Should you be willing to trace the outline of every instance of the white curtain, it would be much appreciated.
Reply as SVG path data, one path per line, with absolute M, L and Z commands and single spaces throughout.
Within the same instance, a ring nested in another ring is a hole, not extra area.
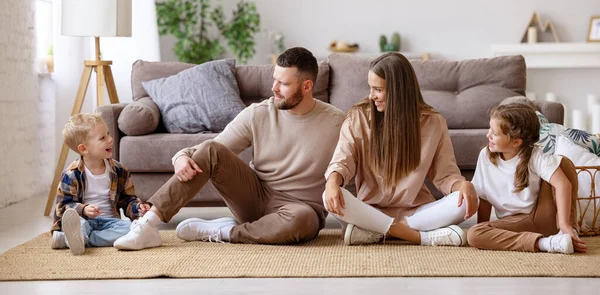
M 132 37 L 104 37 L 100 39 L 102 59 L 114 62 L 111 67 L 114 77 L 117 92 L 120 102 L 132 102 L 130 77 L 131 73 L 131 66 L 135 60 L 140 59 L 151 61 L 160 61 L 160 56 L 155 3 L 151 0 L 133 0 L 132 7 Z M 83 69 L 83 61 L 94 59 L 94 37 L 83 37 L 61 36 L 61 1 L 54 0 L 54 37 L 55 73 L 57 105 L 56 106 L 56 135 L 57 151 L 59 152 L 62 145 L 62 137 L 61 132 L 64 125 L 71 113 Z M 83 106 L 82 112 L 93 112 L 96 104 L 95 81 L 95 73 L 92 77 Z M 67 161 L 73 160 L 77 156 L 72 152 Z M 105 93 L 105 100 L 108 104 L 108 97 Z
M 0 5 L 0 78 L 0 135 L 0 208 L 4 207 L 16 202 L 41 194 L 47 179 L 44 175 L 50 169 L 45 156 L 47 144 L 44 140 L 48 134 L 43 134 L 48 120 L 47 112 L 39 95 L 39 80 L 35 65 L 36 50 L 35 43 L 35 0 L 1 0 Z

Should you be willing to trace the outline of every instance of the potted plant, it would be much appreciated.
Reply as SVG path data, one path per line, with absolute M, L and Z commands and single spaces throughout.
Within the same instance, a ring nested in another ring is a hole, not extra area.
M 159 34 L 164 35 L 173 35 L 177 40 L 174 50 L 180 61 L 197 64 L 221 58 L 225 50 L 221 42 L 223 38 L 231 51 L 237 58 L 240 63 L 245 63 L 255 55 L 254 35 L 259 32 L 260 18 L 253 3 L 245 1 L 238 2 L 230 20 L 226 21 L 222 5 L 218 5 L 213 8 L 209 0 L 167 0 L 163 2 L 156 3 Z M 220 35 L 212 36 L 209 32 L 214 32 L 213 28 L 217 30 Z

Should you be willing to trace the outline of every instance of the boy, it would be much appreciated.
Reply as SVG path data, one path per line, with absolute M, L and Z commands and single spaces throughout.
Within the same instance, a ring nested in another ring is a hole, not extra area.
M 62 173 L 61 180 L 57 192 L 57 204 L 54 215 L 54 222 L 51 230 L 52 234 L 52 249 L 70 248 L 73 255 L 79 255 L 85 253 L 85 246 L 96 247 L 112 246 L 115 240 L 129 232 L 131 221 L 120 219 L 119 209 L 123 209 L 126 216 L 132 220 L 142 216 L 150 208 L 149 204 L 143 202 L 135 196 L 133 185 L 131 181 L 129 171 L 118 162 L 112 159 L 112 146 L 113 140 L 109 133 L 107 126 L 99 114 L 88 114 L 82 113 L 73 116 L 69 119 L 63 130 L 63 137 L 65 142 L 71 149 L 79 154 L 80 158 L 76 160 Z

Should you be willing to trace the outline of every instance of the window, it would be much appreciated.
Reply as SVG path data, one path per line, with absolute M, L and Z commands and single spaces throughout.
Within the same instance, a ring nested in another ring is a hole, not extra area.
M 36 0 L 35 15 L 36 39 L 37 51 L 37 55 L 38 59 L 43 59 L 45 60 L 48 55 L 52 55 L 53 51 L 52 40 L 52 0 Z

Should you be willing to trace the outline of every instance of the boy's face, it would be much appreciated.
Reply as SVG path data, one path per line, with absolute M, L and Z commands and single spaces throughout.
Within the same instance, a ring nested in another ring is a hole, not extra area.
M 99 122 L 90 133 L 86 142 L 80 145 L 80 150 L 85 157 L 96 159 L 104 159 L 112 157 L 112 149 L 113 139 L 110 135 L 107 127 L 104 122 Z

